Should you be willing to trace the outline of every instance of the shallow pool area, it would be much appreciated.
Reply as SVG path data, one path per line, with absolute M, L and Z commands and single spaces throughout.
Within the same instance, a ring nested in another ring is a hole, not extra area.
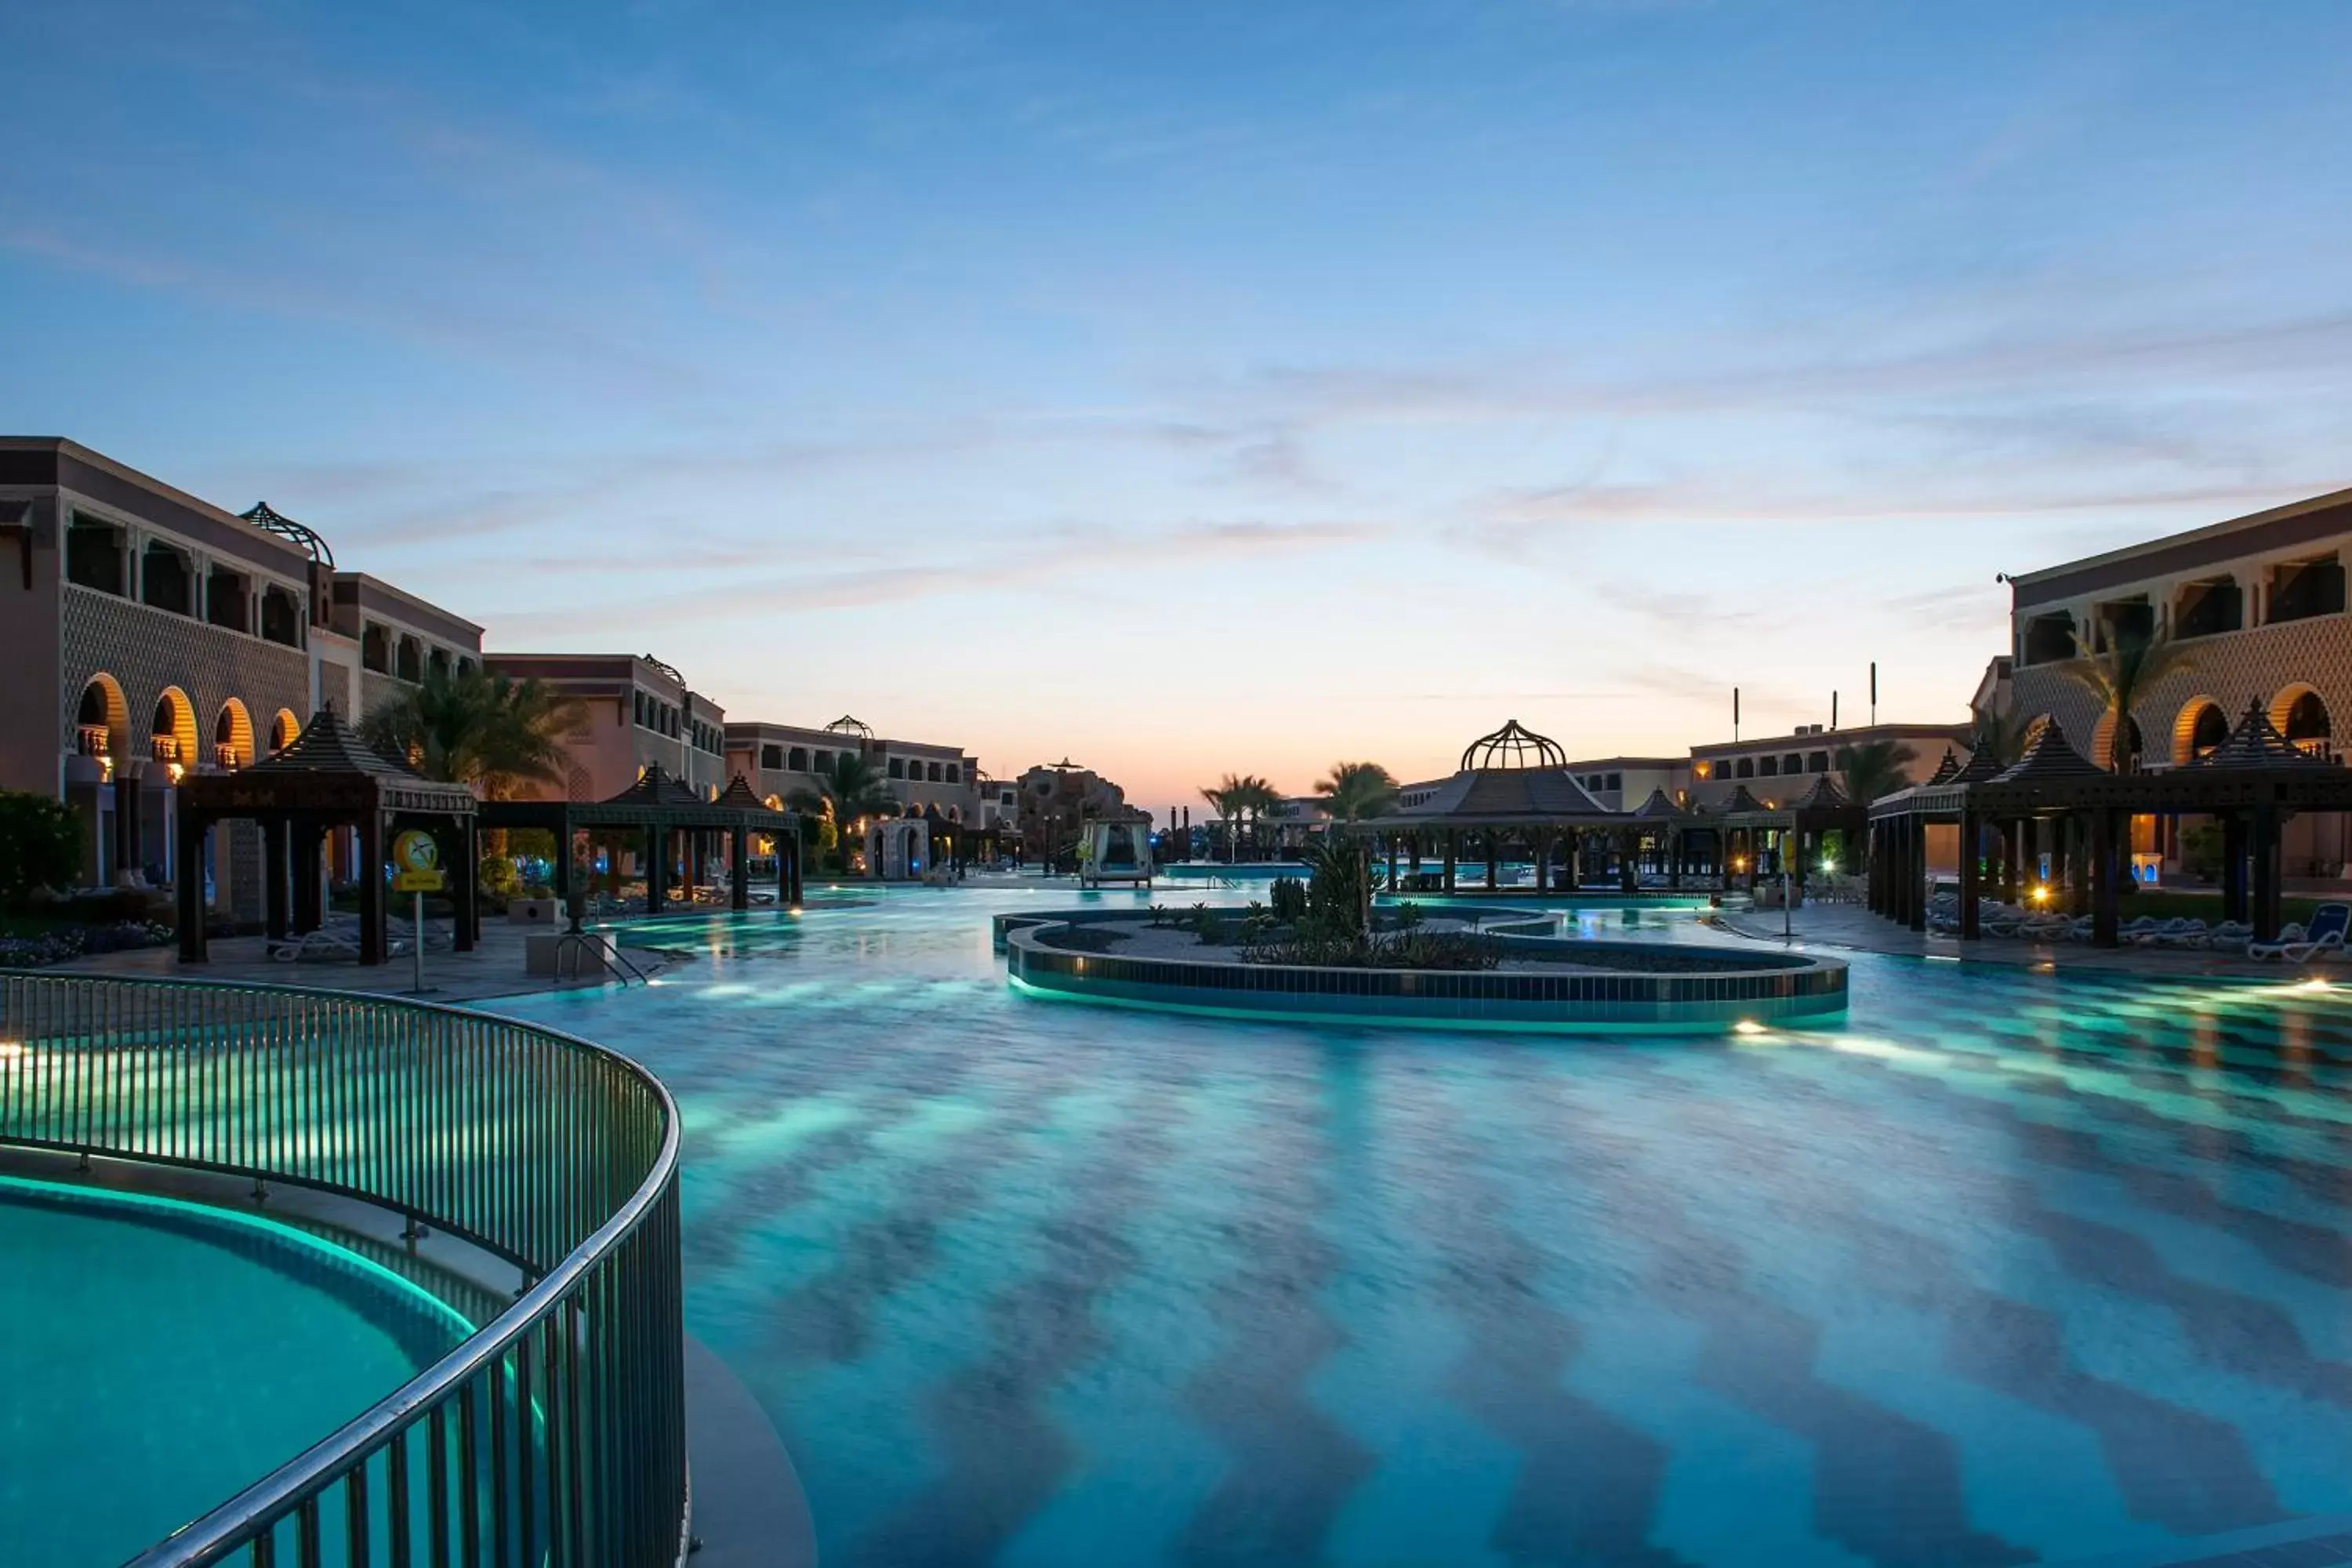
M 1713 1037 L 1483 1036 L 1228 1021 L 1027 1003 L 1008 990 L 988 930 L 994 912 L 1072 904 L 1068 889 L 814 889 L 804 914 L 682 915 L 632 929 L 631 940 L 698 953 L 647 989 L 518 998 L 493 1005 L 631 1051 L 662 1075 L 684 1108 L 688 1325 L 745 1378 L 786 1436 L 830 1563 L 1943 1564 L 2189 1561 L 2352 1514 L 2352 993 L 2282 984 L 2080 976 L 1853 954 L 1845 1026 Z M 1579 917 L 1589 928 L 1706 942 L 1686 915 L 1608 909 Z
M 397 1388 L 471 1331 L 459 1317 L 423 1292 L 358 1256 L 283 1226 L 175 1201 L 0 1177 L 0 1563 L 100 1567 L 120 1563 L 260 1479 Z

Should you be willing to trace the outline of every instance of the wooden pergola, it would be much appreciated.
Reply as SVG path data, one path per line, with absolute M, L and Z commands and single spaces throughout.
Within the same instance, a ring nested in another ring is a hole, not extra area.
M 1843 831 L 1855 843 L 1866 830 L 1867 815 L 1830 774 L 1820 774 L 1803 796 L 1777 807 L 1759 802 L 1742 784 L 1715 819 L 1727 834 L 1738 833 L 1744 842 L 1741 859 L 1749 889 L 1757 887 L 1761 876 L 1760 837 L 1769 834 L 1795 888 L 1801 894 L 1805 885 L 1807 865 L 1828 832 Z
M 205 963 L 208 949 L 203 906 L 205 836 L 217 822 L 254 820 L 263 835 L 265 927 L 271 940 L 317 930 L 323 921 L 324 844 L 330 829 L 355 827 L 359 842 L 360 963 L 383 964 L 389 952 L 385 868 L 390 836 L 413 827 L 431 832 L 438 847 L 456 914 L 456 947 L 469 951 L 477 935 L 477 858 L 473 852 L 478 801 L 465 785 L 429 780 L 362 744 L 331 706 L 316 714 L 292 744 L 246 768 L 224 774 L 196 774 L 183 780 L 177 792 L 177 894 L 180 961 Z
M 572 893 L 575 833 L 597 829 L 640 833 L 647 868 L 647 913 L 660 914 L 666 902 L 674 837 L 688 835 L 688 860 L 698 858 L 700 835 L 729 835 L 731 909 L 749 909 L 749 838 L 755 834 L 772 837 L 777 849 L 779 900 L 788 906 L 801 903 L 803 889 L 798 819 L 794 813 L 767 805 L 739 774 L 716 800 L 706 800 L 655 763 L 628 788 L 603 802 L 499 801 L 482 803 L 478 820 L 481 828 L 542 829 L 555 836 L 554 893 L 567 904 Z
M 2256 700 L 2221 746 L 2193 762 L 2163 771 L 2117 773 L 2099 767 L 2073 749 L 2057 722 L 2046 723 L 2017 763 L 1995 773 L 1976 759 L 1945 783 L 1922 784 L 1885 797 L 1869 809 L 1872 857 L 1870 906 L 1874 911 L 1924 931 L 1928 898 L 1926 835 L 1928 824 L 1945 822 L 1958 825 L 1960 936 L 1979 936 L 1984 829 L 1999 826 L 2004 840 L 2001 879 L 2014 898 L 2022 886 L 2027 844 L 2048 828 L 2055 879 L 2076 909 L 2087 902 L 2095 945 L 2118 945 L 2120 885 L 2128 851 L 2130 819 L 2137 816 L 2203 815 L 2220 820 L 2224 837 L 2222 901 L 2224 918 L 2247 921 L 2258 940 L 2273 940 L 2281 924 L 2281 827 L 2297 811 L 2352 811 L 2352 770 L 2286 742 Z

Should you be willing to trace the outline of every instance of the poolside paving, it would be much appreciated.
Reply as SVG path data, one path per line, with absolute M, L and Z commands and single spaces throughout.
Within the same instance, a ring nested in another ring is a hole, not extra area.
M 2339 973 L 2352 980 L 2352 967 L 2338 960 L 2303 964 L 2263 963 L 2228 952 L 2133 946 L 2104 950 L 2081 942 L 2042 942 L 1988 937 L 1967 942 L 1950 936 L 1916 931 L 1856 904 L 1810 904 L 1786 912 L 1788 935 L 1784 935 L 1784 911 L 1777 909 L 1717 910 L 1712 921 L 1718 929 L 1751 941 L 1833 952 L 1860 952 L 2049 970 L 2158 975 L 2174 978 L 2219 975 Z

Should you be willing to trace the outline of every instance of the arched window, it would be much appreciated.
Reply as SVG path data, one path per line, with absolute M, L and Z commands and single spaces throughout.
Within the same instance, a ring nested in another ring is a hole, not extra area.
M 270 736 L 270 749 L 273 753 L 292 745 L 300 734 L 300 722 L 291 710 L 280 710 L 272 722 Z
M 942 776 L 941 763 L 936 762 L 932 762 L 928 764 L 927 771 L 928 782 L 936 783 L 941 782 Z
M 159 698 L 151 726 L 151 754 L 155 761 L 184 766 L 194 763 L 198 737 L 193 706 L 178 687 L 167 688 Z
M 2185 764 L 2208 754 L 2225 742 L 2229 732 L 2228 718 L 2220 704 L 2209 697 L 2197 697 L 2185 703 L 2176 719 L 2173 734 L 2172 759 L 2176 765 Z
M 2282 732 L 2288 741 L 2307 751 L 2326 752 L 2331 734 L 2330 717 L 2323 701 L 2315 691 L 2305 690 L 2289 705 Z
M 397 644 L 395 657 L 395 675 L 404 681 L 420 682 L 423 676 L 422 647 L 415 637 L 403 636 Z
M 804 747 L 793 747 L 789 750 L 788 755 L 787 771 L 801 772 L 809 772 L 809 754 Z
M 363 625 L 361 642 L 362 669 L 388 675 L 391 671 L 391 639 L 387 629 L 379 624 L 370 622 Z
M 903 779 L 906 775 L 906 766 L 904 759 L 893 757 L 888 760 L 887 768 L 887 776 L 894 779 Z
M 233 698 L 226 701 L 216 716 L 214 731 L 214 763 L 223 770 L 235 770 L 250 764 L 254 759 L 254 732 L 248 714 L 241 701 Z
M 1755 775 L 1755 765 L 1752 759 L 1743 757 L 1737 760 L 1734 770 L 1734 777 L 1738 778 L 1748 778 Z
M 100 759 L 115 757 L 128 739 L 128 707 L 119 684 L 109 675 L 100 673 L 88 681 L 79 700 L 77 711 L 77 750 L 79 754 Z

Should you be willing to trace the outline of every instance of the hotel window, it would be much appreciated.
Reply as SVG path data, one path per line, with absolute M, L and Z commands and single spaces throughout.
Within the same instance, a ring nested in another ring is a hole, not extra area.
M 1808 754 L 1806 761 L 1806 772 L 1812 773 L 1825 773 L 1829 767 L 1829 753 L 1825 751 L 1817 751 Z
M 471 676 L 476 670 L 476 662 L 470 658 L 460 654 L 457 660 L 457 671 L 461 676 Z
M 820 772 L 829 772 L 833 764 L 833 754 L 830 751 L 820 749 L 814 752 L 814 770 Z
M 1748 778 L 1755 775 L 1755 765 L 1752 759 L 1744 757 L 1737 760 L 1734 770 L 1735 778 Z
M 947 764 L 945 771 L 945 778 L 947 783 L 952 784 L 961 783 L 961 771 L 959 765 L 953 763 Z
M 383 626 L 367 622 L 362 627 L 361 641 L 362 668 L 370 671 L 388 674 L 390 670 L 390 636 Z
M 2123 641 L 2144 641 L 2154 636 L 2155 623 L 2154 610 L 2144 595 L 2104 603 L 2095 608 L 2094 618 L 2095 652 L 2103 653 Z
M 646 722 L 646 700 L 643 692 L 632 689 L 632 723 L 641 726 Z
M 2063 613 L 2036 616 L 2026 623 L 2020 655 L 2022 663 L 2029 666 L 2068 660 L 2077 657 L 2078 648 L 2076 634 L 2072 616 Z
M 1612 773 L 1606 776 L 1605 788 L 1612 791 L 1618 791 L 1622 789 L 1622 773 Z
M 194 616 L 194 576 L 187 556 L 162 541 L 152 541 L 143 552 L 141 582 L 142 603 L 180 616 Z
M 428 672 L 434 676 L 446 679 L 450 672 L 449 658 L 446 650 L 436 647 L 430 650 L 426 661 Z
M 794 747 L 788 752 L 787 771 L 803 772 L 809 772 L 809 757 L 805 748 Z
M 2237 631 L 2242 627 L 2243 595 L 2234 579 L 2227 576 L 2183 584 L 2176 593 L 2172 635 L 2186 639 Z
M 887 766 L 887 776 L 893 779 L 902 779 L 907 775 L 904 759 L 894 757 L 889 759 Z
M 264 588 L 260 609 L 260 635 L 264 639 L 291 647 L 300 647 L 300 627 L 302 620 L 299 604 L 295 595 L 284 588 L 274 584 Z
M 2345 570 L 2339 559 L 2332 557 L 2320 560 L 2286 563 L 2273 569 L 2267 621 L 2279 623 L 2344 612 L 2346 605 Z
M 938 783 L 942 781 L 941 764 L 935 761 L 928 764 L 927 774 L 928 782 Z
M 1773 756 L 1766 756 L 1759 760 L 1758 768 L 1758 776 L 1769 777 L 1779 775 L 1779 759 Z
M 1803 761 L 1800 753 L 1789 753 L 1782 759 L 1782 771 L 1785 774 L 1793 775 L 1800 774 L 1803 770 Z
M 785 766 L 785 751 L 782 746 L 773 744 L 762 744 L 760 749 L 760 767 L 765 771 L 782 771 Z
M 413 682 L 422 681 L 423 674 L 423 651 L 418 642 L 412 637 L 403 636 L 395 646 L 395 675 L 402 680 Z
M 113 526 L 77 512 L 72 515 L 67 533 L 67 569 L 68 582 L 121 597 L 126 593 L 123 533 Z
M 247 631 L 247 583 L 243 574 L 215 565 L 207 576 L 205 605 L 206 620 L 210 625 L 239 632 Z

